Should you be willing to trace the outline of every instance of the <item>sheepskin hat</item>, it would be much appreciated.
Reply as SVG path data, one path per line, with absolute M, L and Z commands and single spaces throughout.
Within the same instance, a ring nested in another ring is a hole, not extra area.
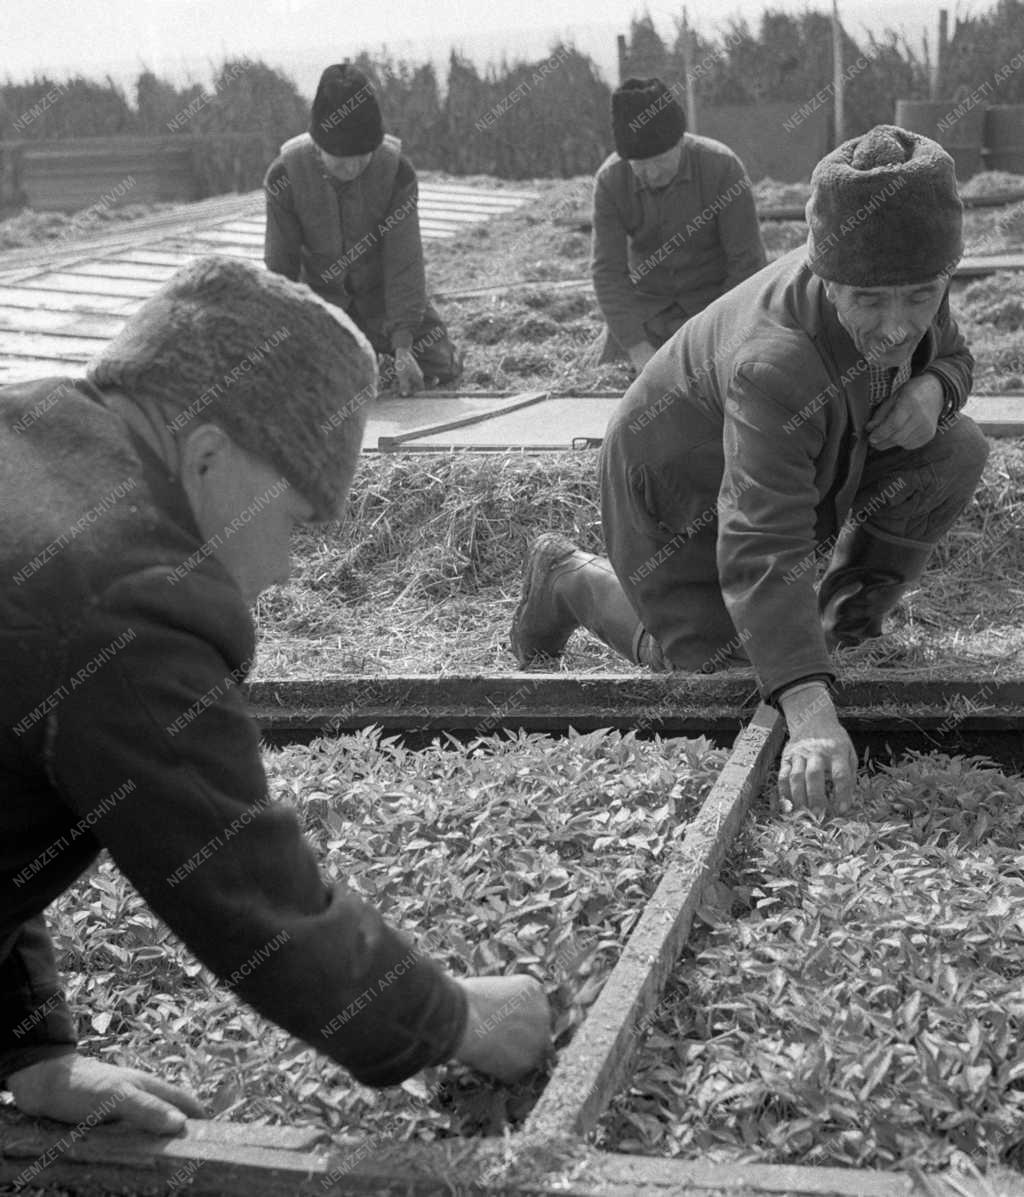
M 363 72 L 346 62 L 327 67 L 322 74 L 313 103 L 309 131 L 314 142 L 325 152 L 334 156 L 357 156 L 371 152 L 381 145 L 384 136 L 382 114 L 371 82 Z
M 823 279 L 863 287 L 913 284 L 951 273 L 962 255 L 962 211 L 952 158 L 936 141 L 897 126 L 880 124 L 861 136 L 846 141 L 820 160 L 811 176 L 812 191 L 805 210 L 809 227 L 808 256 L 812 270 Z
M 644 78 L 631 77 L 613 92 L 611 99 L 612 125 L 615 148 L 622 159 L 640 160 L 653 157 L 668 150 L 678 142 L 685 132 L 685 114 L 669 88 L 658 77 Z
M 241 448 L 270 463 L 313 505 L 318 521 L 338 517 L 361 447 L 365 418 L 378 386 L 376 357 L 367 339 L 343 312 L 320 299 L 310 289 L 241 259 L 208 255 L 183 267 L 131 317 L 120 333 L 88 364 L 87 377 L 98 387 L 116 387 L 141 405 L 157 407 L 173 433 L 183 434 L 202 421 L 218 424 Z

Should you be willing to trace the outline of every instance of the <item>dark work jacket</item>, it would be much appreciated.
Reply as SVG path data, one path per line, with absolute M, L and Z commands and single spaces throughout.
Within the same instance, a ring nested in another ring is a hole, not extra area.
M 358 320 L 391 337 L 395 345 L 411 345 L 426 307 L 426 282 L 418 213 L 418 184 L 413 166 L 400 151 L 400 141 L 387 135 L 361 175 L 345 184 L 331 178 L 321 165 L 312 139 L 305 133 L 285 143 L 281 153 L 268 170 L 264 183 L 266 199 L 265 263 L 268 269 L 296 281 L 302 280 L 328 300 L 348 311 L 354 303 Z
M 238 690 L 253 657 L 254 629 L 248 608 L 230 576 L 203 545 L 184 493 L 156 456 L 104 407 L 88 383 L 54 379 L 0 388 L 0 867 L 0 1077 L 74 1047 L 73 1020 L 62 1000 L 43 912 L 105 848 L 139 893 L 206 966 L 263 1015 L 344 1065 L 366 1084 L 390 1084 L 451 1055 L 465 1027 L 465 1001 L 460 988 L 353 894 L 325 885 L 291 808 L 269 800 L 257 735 Z
M 652 190 L 640 184 L 628 161 L 613 153 L 602 165 L 595 178 L 593 201 L 592 273 L 597 301 L 612 335 L 626 349 L 648 338 L 643 324 L 674 303 L 689 317 L 764 266 L 766 257 L 750 183 L 740 159 L 727 146 L 715 140 L 687 133 L 683 137 L 683 151 L 676 177 L 664 188 Z
M 818 546 L 835 534 L 849 512 L 861 478 L 868 449 L 869 379 L 866 365 L 826 297 L 823 282 L 807 267 L 804 247 L 777 260 L 693 317 L 661 348 L 629 390 L 610 422 L 605 442 L 624 470 L 642 470 L 655 490 L 670 496 L 684 526 L 716 513 L 718 583 L 733 624 L 748 635 L 744 645 L 767 695 L 804 676 L 834 674 L 817 610 L 814 570 L 805 568 Z M 963 408 L 971 388 L 973 360 L 949 310 L 947 297 L 913 355 L 912 372 L 938 375 L 951 410 Z M 681 600 L 675 637 L 699 633 L 688 622 L 697 616 Z M 658 638 L 671 660 L 674 631 L 659 628 Z M 708 642 L 707 657 L 721 646 Z

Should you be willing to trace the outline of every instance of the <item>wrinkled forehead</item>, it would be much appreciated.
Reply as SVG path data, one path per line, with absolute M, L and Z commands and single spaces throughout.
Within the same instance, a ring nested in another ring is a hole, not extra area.
M 329 165 L 339 168 L 343 168 L 347 166 L 355 166 L 364 164 L 372 157 L 371 153 L 355 155 L 340 156 L 330 154 L 321 147 L 317 146 L 318 151 L 324 161 Z
M 651 157 L 642 159 L 630 159 L 630 165 L 634 168 L 648 168 L 657 169 L 663 165 L 667 166 L 673 161 L 679 152 L 679 147 L 677 143 L 661 153 Z
M 836 282 L 832 284 L 838 294 L 852 298 L 875 297 L 890 299 L 916 298 L 927 296 L 939 297 L 943 294 L 948 283 L 948 277 L 944 274 L 917 283 L 868 287 Z

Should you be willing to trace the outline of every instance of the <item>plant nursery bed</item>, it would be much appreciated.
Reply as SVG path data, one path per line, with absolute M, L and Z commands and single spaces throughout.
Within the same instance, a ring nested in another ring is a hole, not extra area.
M 631 733 L 599 732 L 556 740 L 538 734 L 493 735 L 462 746 L 446 740 L 414 752 L 375 730 L 265 753 L 272 798 L 295 805 L 326 880 L 345 883 L 456 975 L 532 972 L 546 985 L 554 1012 L 554 1061 L 571 1039 L 606 978 L 720 770 L 727 753 L 703 739 L 639 740 Z M 194 1090 L 214 1116 L 242 1121 L 381 1135 L 401 1142 L 468 1134 L 496 1135 L 522 1121 L 545 1082 L 546 1072 L 515 1089 L 491 1084 L 455 1064 L 383 1092 L 359 1085 L 329 1060 L 293 1040 L 232 998 L 153 915 L 110 860 L 105 860 L 52 907 L 50 919 L 69 1001 L 79 1018 L 84 1052 L 141 1066 L 158 1065 L 164 1078 Z
M 458 970 L 479 966 L 476 945 L 498 945 L 491 971 L 542 967 L 560 1024 L 557 1063 L 526 1122 L 510 1133 L 508 1093 L 497 1099 L 469 1081 L 462 1094 L 477 1098 L 473 1119 L 436 1109 L 450 1074 L 428 1088 L 387 1095 L 416 1109 L 373 1110 L 362 1120 L 337 1071 L 288 1050 L 254 1020 L 223 1027 L 224 1012 L 202 1003 L 186 1022 L 193 1055 L 182 1054 L 185 1024 L 161 1024 L 164 1074 L 188 1084 L 190 1063 L 217 1085 L 217 1121 L 190 1123 L 182 1136 L 166 1139 L 105 1127 L 67 1139 L 67 1128 L 0 1111 L 0 1192 L 90 1194 L 179 1192 L 254 1197 L 264 1194 L 569 1194 L 575 1197 L 639 1197 L 643 1194 L 759 1197 L 766 1194 L 859 1197 L 1018 1197 L 1024 1190 L 1014 1172 L 926 1174 L 910 1162 L 906 1171 L 764 1163 L 731 1163 L 711 1151 L 696 1160 L 598 1150 L 588 1141 L 611 1099 L 629 1085 L 644 1033 L 682 1003 L 677 962 L 696 914 L 701 926 L 722 927 L 724 885 L 739 895 L 748 876 L 747 908 L 754 911 L 758 861 L 750 846 L 767 833 L 762 810 L 742 853 L 728 852 L 783 743 L 778 714 L 760 706 L 695 809 L 710 761 L 707 744 L 679 741 L 669 745 L 606 733 L 552 741 L 525 735 L 426 755 L 416 764 L 395 741 L 368 734 L 267 757 L 277 796 L 303 789 L 307 828 L 331 872 L 340 851 L 353 882 L 373 872 L 350 864 L 394 856 L 393 833 L 416 836 L 428 890 L 480 881 L 485 890 L 469 895 L 461 920 L 432 915 L 422 889 L 403 913 L 405 882 L 390 869 L 365 888 Z M 544 911 L 519 911 L 535 924 L 530 932 L 507 907 L 497 928 L 483 928 L 494 908 L 485 889 L 492 858 L 502 857 L 502 893 L 514 891 L 508 862 L 539 847 L 558 858 L 524 861 L 547 886 L 557 869 L 585 876 L 599 849 L 609 852 L 607 873 L 635 908 L 625 919 L 615 917 L 617 895 L 589 886 L 605 907 L 581 919 L 561 902 L 557 883 Z M 924 843 L 937 836 L 948 855 L 960 841 L 972 851 L 982 842 L 983 817 L 934 818 L 935 802 L 897 810 Z M 456 866 L 469 851 L 465 830 L 485 813 L 498 838 L 466 874 Z M 586 815 L 622 804 L 628 824 L 612 845 L 585 831 Z M 992 768 L 968 763 L 967 776 L 1003 786 L 1002 796 L 989 792 L 989 819 L 1012 811 L 1015 779 L 999 779 Z M 631 838 L 642 863 L 653 859 L 650 834 L 663 845 L 657 887 L 639 911 L 646 888 L 624 843 Z M 140 924 L 123 892 L 108 913 L 106 935 Z M 430 830 L 395 824 L 389 809 L 404 785 L 403 801 Z M 597 1130 L 607 1144 L 633 1098 L 620 1097 Z M 429 797 L 427 780 L 454 781 L 463 787 L 454 805 Z M 152 1063 L 152 1035 L 123 1046 L 117 1057 Z M 180 1002 L 193 1004 L 211 978 L 193 967 Z M 235 1053 L 235 1074 L 201 1047 L 220 1040 Z M 562 932 L 544 934 L 545 917 L 559 911 L 569 950 L 551 953 Z M 112 1017 L 101 1012 L 102 1027 L 89 1047 L 109 1056 Z M 332 799 L 342 752 L 350 785 L 340 800 Z M 869 819 L 879 783 L 872 780 L 860 818 Z M 73 912 L 79 931 L 98 914 L 91 908 Z M 522 800 L 531 775 L 541 781 L 539 797 Z M 558 992 L 571 971 L 577 986 L 565 1001 Z M 482 1099 L 494 1130 L 475 1125 Z M 534 832 L 522 833 L 509 817 L 514 808 Z M 376 834 L 381 842 L 349 848 L 349 841 Z M 1000 1043 L 1009 1039 L 1011 1011 L 1003 1015 Z M 151 954 L 135 959 L 134 977 L 152 962 Z M 802 827 L 799 819 L 777 822 L 786 834 Z M 438 857 L 448 855 L 456 862 L 439 876 Z M 624 793 L 616 764 L 633 775 Z M 647 1053 L 632 1095 L 652 1066 Z M 1015 823 L 1009 817 L 1003 838 L 1012 843 Z M 285 1109 L 296 1091 L 307 1105 Z M 166 999 L 177 979 L 158 986 Z M 581 843 L 567 851 L 573 826 Z M 881 1084 L 873 1067 L 871 1100 Z M 728 853 L 725 881 L 715 882 Z M 987 915 L 1006 921 L 1001 906 Z M 710 948 L 703 938 L 693 958 Z M 115 895 L 105 886 L 102 905 Z
M 1020 1173 L 1024 1151 L 1024 780 L 981 758 L 915 753 L 862 777 L 853 814 L 821 822 L 807 815 L 780 815 L 766 792 L 728 854 L 718 881 L 706 891 L 700 923 L 664 992 L 630 1085 L 614 1099 L 593 1136 L 597 1146 L 617 1151 L 726 1163 L 925 1171 L 956 1167 L 969 1174 Z M 993 1180 L 976 1192 L 1018 1192 Z

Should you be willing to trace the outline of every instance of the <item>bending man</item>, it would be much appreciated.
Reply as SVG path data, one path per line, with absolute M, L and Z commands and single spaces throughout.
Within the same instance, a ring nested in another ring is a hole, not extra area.
M 0 1077 L 24 1112 L 75 1122 L 105 1110 L 153 1131 L 173 1132 L 200 1110 L 192 1096 L 158 1078 L 78 1055 L 73 1020 L 61 994 L 43 912 L 105 849 L 154 911 L 238 997 L 369 1084 L 385 1086 L 454 1056 L 504 1079 L 536 1064 L 547 1042 L 548 1007 L 538 983 L 526 977 L 452 980 L 346 888 L 326 886 L 289 806 L 269 801 L 257 734 L 238 691 L 254 654 L 254 628 L 249 609 L 261 590 L 288 577 L 290 534 L 297 523 L 338 518 L 349 487 L 377 377 L 373 351 L 349 319 L 304 288 L 240 261 L 209 257 L 182 270 L 142 308 L 89 368 L 87 380 L 52 379 L 0 388 L 0 560 L 0 789 Z
M 420 390 L 426 381 L 446 384 L 460 377 L 463 360 L 450 341 L 446 327 L 428 300 L 418 213 L 418 177 L 397 138 L 384 133 L 381 111 L 371 83 L 362 72 L 346 63 L 328 67 L 322 75 L 313 104 L 309 131 L 286 142 L 263 181 L 266 198 L 265 262 L 268 269 L 293 280 L 302 280 L 333 304 L 345 310 L 367 336 L 378 355 L 392 355 L 400 394 Z M 385 362 L 385 377 L 390 383 L 391 363 Z
M 599 169 L 594 183 L 592 276 L 598 304 L 607 325 L 598 348 L 599 364 L 627 356 L 638 373 L 654 353 L 689 318 L 765 265 L 766 258 L 749 181 L 740 159 L 723 143 L 686 132 L 684 111 L 661 79 L 629 79 L 612 94 L 612 126 L 616 150 Z

